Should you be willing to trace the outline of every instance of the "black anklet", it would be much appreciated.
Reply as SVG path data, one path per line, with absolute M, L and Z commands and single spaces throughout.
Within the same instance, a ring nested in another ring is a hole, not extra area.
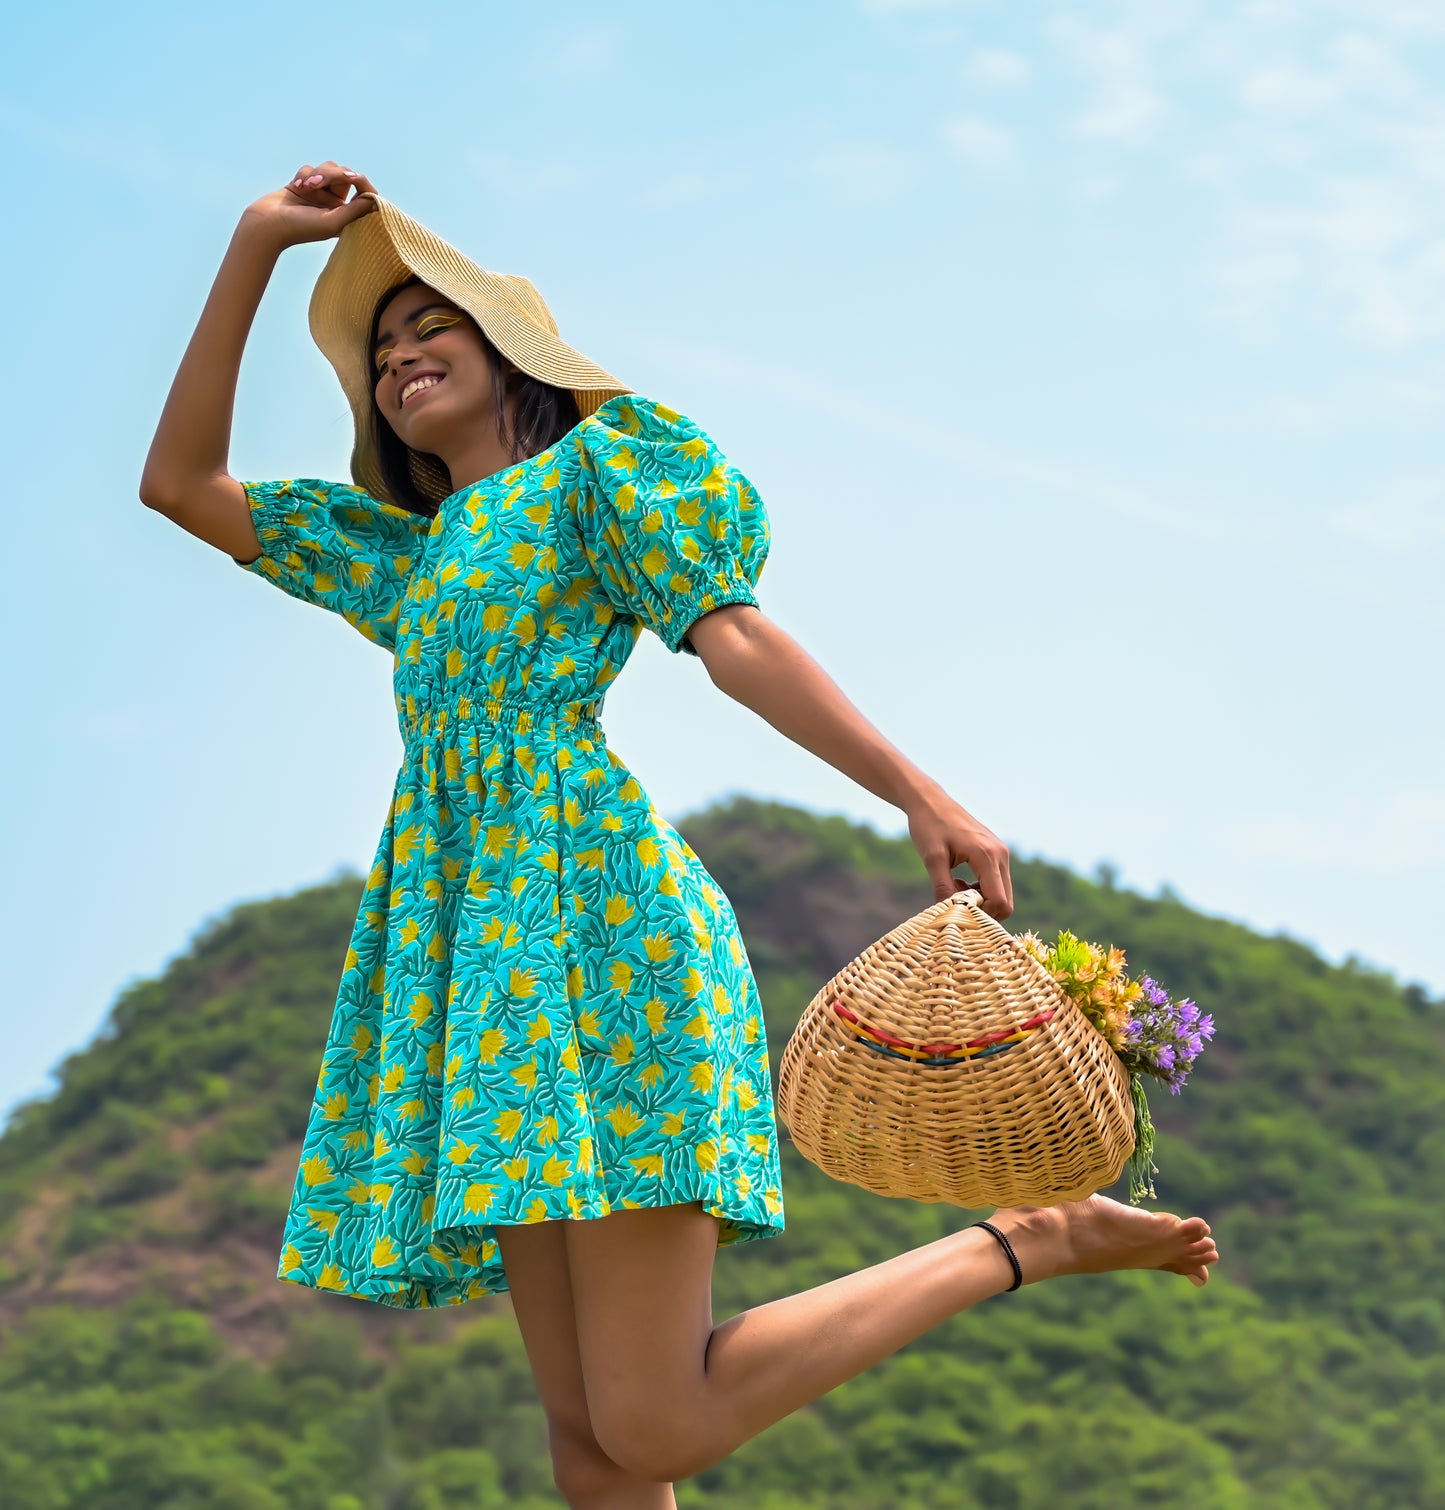
M 1005 1235 L 988 1221 L 980 1221 L 973 1224 L 988 1231 L 997 1239 L 1009 1261 L 1014 1274 L 1014 1282 L 1005 1293 L 1009 1293 L 1018 1289 L 1023 1284 L 1023 1273 L 1015 1252 Z

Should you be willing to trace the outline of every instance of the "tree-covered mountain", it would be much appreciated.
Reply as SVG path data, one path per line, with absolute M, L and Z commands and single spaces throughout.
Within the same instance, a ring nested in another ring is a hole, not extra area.
M 1219 1031 L 1183 1097 L 1155 1096 L 1161 1205 L 1210 1218 L 1225 1258 L 1204 1292 L 1164 1275 L 1102 1276 L 1031 1288 L 959 1315 L 679 1488 L 679 1505 L 764 1510 L 995 1510 L 1308 1510 L 1428 1510 L 1445 1502 L 1445 1101 L 1445 1006 L 1379 972 L 1327 964 L 1306 947 L 1035 862 L 1017 862 L 1015 929 L 1072 930 L 1126 948 L 1131 960 L 1213 1011 Z M 432 1313 L 402 1312 L 281 1284 L 274 1277 L 281 1223 L 362 877 L 352 875 L 288 898 L 242 905 L 210 923 L 160 977 L 126 989 L 97 1040 L 65 1061 L 56 1093 L 18 1109 L 0 1141 L 0 1501 L 7 1510 L 449 1510 L 554 1507 L 543 1421 L 506 1296 Z M 801 1007 L 851 955 L 933 900 L 913 847 L 842 819 L 739 798 L 677 824 L 734 902 L 762 990 L 775 1064 Z M 787 1234 L 718 1255 L 717 1318 L 891 1256 L 965 1225 L 972 1213 L 881 1198 L 826 1179 L 784 1142 Z

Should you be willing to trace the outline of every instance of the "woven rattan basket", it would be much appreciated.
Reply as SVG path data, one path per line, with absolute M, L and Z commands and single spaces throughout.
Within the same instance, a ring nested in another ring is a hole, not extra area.
M 1110 1045 L 1023 946 L 979 906 L 979 893 L 965 889 L 906 920 L 846 965 L 812 1000 L 783 1050 L 776 1107 L 799 1152 L 831 1176 L 880 1194 L 971 1207 L 1051 1204 L 1083 1197 L 1116 1181 L 1134 1147 L 1134 1113 L 1128 1076 Z

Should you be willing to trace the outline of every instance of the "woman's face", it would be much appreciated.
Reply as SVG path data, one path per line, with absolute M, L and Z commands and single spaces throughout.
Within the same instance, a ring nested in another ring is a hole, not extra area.
M 399 292 L 381 311 L 372 358 L 377 406 L 398 437 L 413 449 L 445 458 L 477 433 L 478 424 L 495 427 L 496 417 L 492 370 L 478 329 L 464 312 L 426 285 L 412 285 Z

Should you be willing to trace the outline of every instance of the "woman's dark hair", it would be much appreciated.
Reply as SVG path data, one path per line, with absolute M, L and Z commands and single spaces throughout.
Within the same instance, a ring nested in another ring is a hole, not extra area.
M 528 375 L 506 360 L 474 319 L 461 309 L 478 333 L 492 374 L 499 433 L 514 462 L 523 461 L 547 449 L 580 422 L 581 416 L 573 392 Z M 412 450 L 397 435 L 375 401 L 376 374 L 371 371 L 372 415 L 380 471 L 388 492 L 402 508 L 433 518 L 439 503 L 425 491 L 419 479 L 450 490 L 449 472 L 439 456 Z M 370 369 L 382 313 L 394 297 L 408 287 L 424 284 L 415 274 L 391 287 L 377 300 L 372 319 L 366 358 Z M 512 423 L 508 422 L 508 401 L 512 407 Z

